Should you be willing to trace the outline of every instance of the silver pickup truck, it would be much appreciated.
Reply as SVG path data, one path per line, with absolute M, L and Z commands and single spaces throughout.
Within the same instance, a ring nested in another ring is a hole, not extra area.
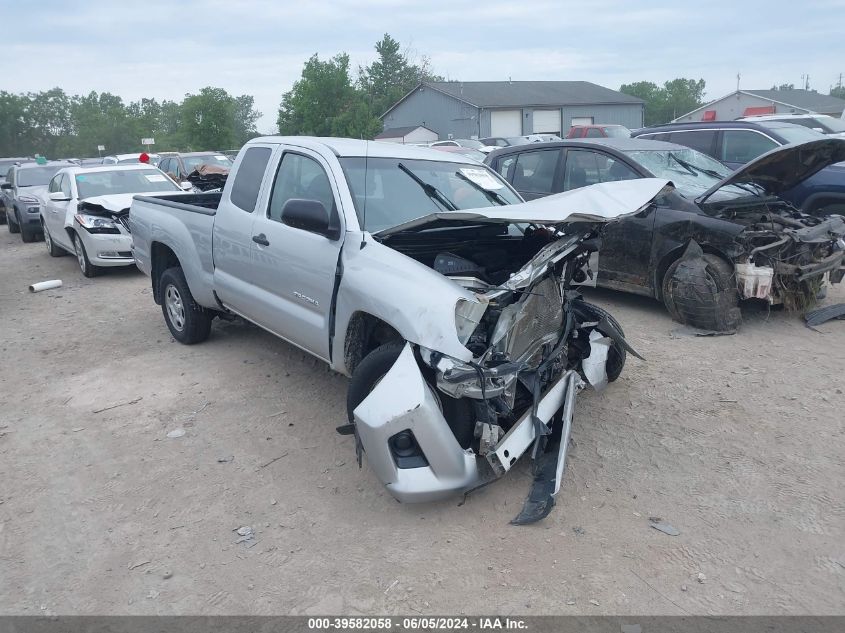
M 335 370 L 351 377 L 348 395 L 349 423 L 337 429 L 354 437 L 359 460 L 364 452 L 378 477 L 399 501 L 425 501 L 471 490 L 507 472 L 530 447 L 538 477 L 518 523 L 541 519 L 551 508 L 560 483 L 576 393 L 587 381 L 600 388 L 619 375 L 629 349 L 617 322 L 603 310 L 584 301 L 572 286 L 591 280 L 590 257 L 598 248 L 602 223 L 643 210 L 669 184 L 653 179 L 607 183 L 527 203 L 495 172 L 463 156 L 388 143 L 299 137 L 268 137 L 251 140 L 240 152 L 222 193 L 135 196 L 129 214 L 137 266 L 152 279 L 153 295 L 174 338 L 188 345 L 208 338 L 213 318 L 241 316 L 326 362 Z

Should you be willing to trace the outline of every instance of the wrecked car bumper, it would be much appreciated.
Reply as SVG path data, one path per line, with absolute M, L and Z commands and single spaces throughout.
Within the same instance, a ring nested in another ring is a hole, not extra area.
M 380 382 L 353 412 L 358 435 L 372 469 L 394 497 L 403 502 L 421 502 L 437 500 L 471 488 L 478 482 L 478 468 L 476 456 L 472 451 L 461 448 L 441 412 L 437 397 L 421 373 L 410 345 L 406 344 L 397 361 Z M 410 468 L 400 468 L 390 439 L 408 430 L 424 456 L 425 464 Z
M 522 455 L 534 444 L 539 434 L 548 435 L 555 415 L 563 409 L 563 425 L 565 441 L 559 452 L 558 467 L 551 494 L 557 494 L 563 473 L 566 448 L 573 417 L 575 397 L 584 384 L 576 371 L 567 370 L 545 390 L 534 409 L 527 410 L 506 434 L 486 448 L 483 457 L 459 445 L 440 409 L 438 396 L 423 376 L 410 345 L 406 345 L 395 364 L 367 397 L 353 412 L 357 432 L 370 466 L 392 495 L 401 502 L 423 502 L 432 501 L 469 491 L 508 472 Z M 403 467 L 391 440 L 404 432 L 410 432 L 422 456 L 410 467 Z M 603 363 L 600 372 L 604 380 Z

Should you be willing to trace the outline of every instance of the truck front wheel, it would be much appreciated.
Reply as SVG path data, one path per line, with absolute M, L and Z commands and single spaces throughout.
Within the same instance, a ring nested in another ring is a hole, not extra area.
M 162 273 L 159 283 L 159 295 L 162 299 L 161 303 L 164 319 L 172 335 L 178 342 L 188 345 L 199 343 L 206 340 L 209 335 L 213 317 L 203 307 L 196 303 L 192 296 L 181 268 L 175 267 L 166 270 Z

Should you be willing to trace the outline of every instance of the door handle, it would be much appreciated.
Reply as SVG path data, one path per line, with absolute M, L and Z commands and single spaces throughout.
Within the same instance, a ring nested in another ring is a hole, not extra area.
M 265 246 L 269 246 L 270 244 L 269 240 L 266 238 L 265 234 L 261 233 L 252 237 L 252 241 L 258 244 Z

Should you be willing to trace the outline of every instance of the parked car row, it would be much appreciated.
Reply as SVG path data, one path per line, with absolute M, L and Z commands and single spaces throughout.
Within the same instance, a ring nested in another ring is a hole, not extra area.
M 661 299 L 675 320 L 709 330 L 733 330 L 740 324 L 739 299 L 758 298 L 800 309 L 810 305 L 822 288 L 825 273 L 834 284 L 842 280 L 845 251 L 845 219 L 827 207 L 817 208 L 817 215 L 804 214 L 789 201 L 791 195 L 833 164 L 845 160 L 845 140 L 814 135 L 809 141 L 775 148 L 732 173 L 728 167 L 706 154 L 680 144 L 649 140 L 649 130 L 632 139 L 585 139 L 501 149 L 489 154 L 485 162 L 512 184 L 525 199 L 534 199 L 603 182 L 655 177 L 671 179 L 676 191 L 660 197 L 647 211 L 606 226 L 598 271 L 598 285 Z M 689 126 L 673 126 L 667 135 L 690 134 Z M 719 134 L 733 132 L 719 127 Z

